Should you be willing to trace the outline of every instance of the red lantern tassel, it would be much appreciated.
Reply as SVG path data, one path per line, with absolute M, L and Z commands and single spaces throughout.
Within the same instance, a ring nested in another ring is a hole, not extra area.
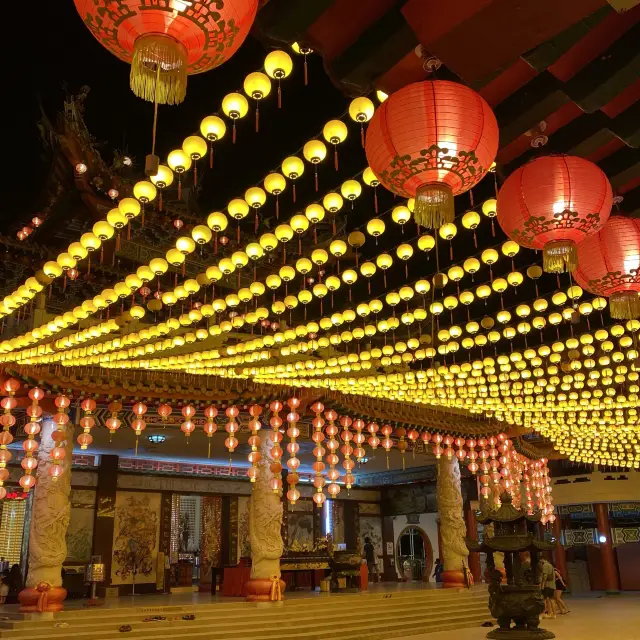
M 115 248 L 116 252 L 120 251 L 121 243 L 120 234 L 118 231 L 116 238 L 116 243 Z
M 256 133 L 259 132 L 259 103 L 260 102 L 256 101 L 255 121 L 255 129 Z
M 313 232 L 313 238 L 314 244 L 317 244 L 317 232 L 315 224 L 314 223 Z
M 213 167 L 213 152 L 214 154 L 213 144 L 214 143 L 210 142 L 209 159 L 209 168 L 212 169 Z
M 87 271 L 88 276 L 91 272 L 91 254 L 89 253 L 88 257 L 87 270 Z
M 304 85 L 307 86 L 308 84 L 308 71 L 307 58 L 305 53 L 304 60 Z
M 314 171 L 315 190 L 317 193 L 319 188 L 318 171 L 317 166 L 316 164 Z
M 233 122 L 232 133 L 232 143 L 235 144 L 236 142 L 236 127 L 235 118 Z
M 101 246 L 100 255 L 100 264 L 103 264 L 104 254 L 104 246 Z
M 129 221 L 129 224 L 127 226 L 127 240 L 130 240 L 131 236 L 131 224 Z
M 334 167 L 337 172 L 339 169 L 338 154 L 337 145 L 334 145 Z
M 278 80 L 278 87 L 277 91 L 278 103 L 278 107 L 279 109 L 282 107 L 281 90 L 281 86 L 279 78 Z
M 297 202 L 296 201 L 296 188 L 295 181 L 292 186 L 293 199 L 293 203 Z
M 182 264 L 182 275 L 184 278 L 186 271 L 186 259 Z
M 197 164 L 195 160 L 194 161 L 194 170 L 193 175 L 194 177 L 193 182 L 194 186 L 196 186 L 198 181 L 197 178 Z
M 239 223 L 238 221 L 237 228 L 237 239 L 238 245 L 240 242 L 240 230 Z
M 361 145 L 364 149 L 365 145 L 365 137 L 364 126 L 362 122 L 361 125 Z
M 178 178 L 178 199 L 180 200 L 182 199 L 182 195 L 181 178 L 179 173 Z
M 374 187 L 374 210 L 377 215 L 378 212 L 378 204 L 377 189 L 378 188 Z
M 217 255 L 218 251 L 218 234 L 216 231 L 214 234 L 214 255 Z
M 276 218 L 279 219 L 279 201 L 278 194 L 276 194 Z
M 258 229 L 258 223 L 259 225 L 257 210 L 256 210 L 254 218 L 254 233 L 257 233 Z

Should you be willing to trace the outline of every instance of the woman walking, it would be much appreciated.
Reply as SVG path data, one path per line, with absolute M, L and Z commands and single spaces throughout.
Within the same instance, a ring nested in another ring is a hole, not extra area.
M 563 600 L 563 594 L 567 587 L 566 583 L 562 575 L 557 568 L 554 567 L 555 588 L 554 593 L 554 600 L 559 614 L 562 615 L 569 613 L 569 611 Z

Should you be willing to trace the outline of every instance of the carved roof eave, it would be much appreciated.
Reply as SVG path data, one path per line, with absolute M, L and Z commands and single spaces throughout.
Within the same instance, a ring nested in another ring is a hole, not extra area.
M 529 515 L 525 510 L 515 508 L 512 504 L 506 503 L 502 503 L 500 507 L 496 510 L 481 512 L 477 519 L 479 523 L 486 524 L 493 522 L 507 523 L 508 522 L 516 522 L 524 519 L 534 523 L 541 521 L 542 513 L 539 511 Z

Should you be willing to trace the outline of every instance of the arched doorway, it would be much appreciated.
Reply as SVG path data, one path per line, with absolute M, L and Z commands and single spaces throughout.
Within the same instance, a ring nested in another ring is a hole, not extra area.
M 411 581 L 428 581 L 431 574 L 433 563 L 433 550 L 429 539 L 424 530 L 417 526 L 409 525 L 399 535 L 396 547 L 397 565 L 400 575 L 409 579 L 409 571 L 411 576 Z

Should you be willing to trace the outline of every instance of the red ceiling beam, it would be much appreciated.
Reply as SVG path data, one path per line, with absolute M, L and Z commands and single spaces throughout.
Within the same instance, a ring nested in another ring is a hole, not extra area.
M 605 0 L 502 0 L 460 0 L 453 2 L 442 0 L 408 0 L 401 11 L 414 31 L 418 39 L 429 52 L 439 57 L 446 66 L 468 83 L 475 83 L 487 77 L 497 69 L 505 68 L 515 62 L 520 55 L 556 35 L 571 25 L 587 16 L 606 4 Z

